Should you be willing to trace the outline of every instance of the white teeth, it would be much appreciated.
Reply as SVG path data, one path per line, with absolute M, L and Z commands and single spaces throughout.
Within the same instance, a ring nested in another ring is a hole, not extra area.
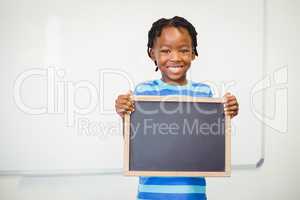
M 181 69 L 181 67 L 179 66 L 173 66 L 168 68 L 172 73 L 176 73 L 180 71 Z

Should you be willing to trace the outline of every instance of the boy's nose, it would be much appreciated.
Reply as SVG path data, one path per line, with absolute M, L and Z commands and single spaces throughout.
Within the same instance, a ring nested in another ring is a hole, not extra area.
M 172 61 L 176 61 L 180 60 L 180 56 L 178 52 L 174 51 L 173 51 L 170 56 L 170 60 Z

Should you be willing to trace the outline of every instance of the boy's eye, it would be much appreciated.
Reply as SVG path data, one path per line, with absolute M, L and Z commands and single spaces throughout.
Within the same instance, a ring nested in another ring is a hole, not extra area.
M 189 53 L 191 51 L 188 49 L 181 49 L 180 52 L 183 53 Z
M 160 52 L 163 53 L 170 53 L 170 50 L 168 49 L 161 49 Z

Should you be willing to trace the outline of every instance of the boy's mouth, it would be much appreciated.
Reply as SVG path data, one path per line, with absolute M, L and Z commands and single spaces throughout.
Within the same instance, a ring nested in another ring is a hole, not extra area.
M 175 65 L 173 66 L 167 66 L 167 68 L 170 72 L 175 73 L 177 73 L 181 71 L 183 67 L 182 65 Z

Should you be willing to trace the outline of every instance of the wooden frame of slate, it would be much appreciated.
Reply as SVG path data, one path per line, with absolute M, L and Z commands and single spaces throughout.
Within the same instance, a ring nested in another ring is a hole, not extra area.
M 230 176 L 231 172 L 231 130 L 230 117 L 224 114 L 224 99 L 220 98 L 198 98 L 186 96 L 134 96 L 135 106 L 135 111 L 124 116 L 123 126 L 124 138 L 124 175 L 133 176 L 196 176 L 215 177 Z

